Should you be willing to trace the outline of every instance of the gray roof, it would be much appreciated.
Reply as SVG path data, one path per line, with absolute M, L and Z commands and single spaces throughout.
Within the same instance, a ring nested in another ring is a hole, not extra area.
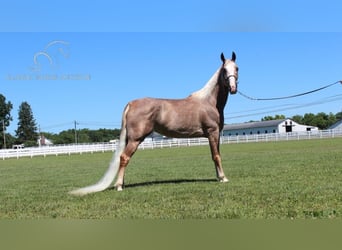
M 342 120 L 339 121 L 330 126 L 328 129 L 335 129 L 339 127 L 341 127 L 342 129 Z
M 254 122 L 241 123 L 235 124 L 231 124 L 225 125 L 223 130 L 230 130 L 245 129 L 260 128 L 269 127 L 273 127 L 277 126 L 284 121 L 288 119 L 281 119 L 279 120 L 262 121 Z

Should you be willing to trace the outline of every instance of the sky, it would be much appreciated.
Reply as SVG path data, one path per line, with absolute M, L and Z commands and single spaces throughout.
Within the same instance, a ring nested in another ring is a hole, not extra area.
M 18 107 L 24 100 L 30 104 L 37 124 L 41 131 L 57 133 L 63 130 L 74 128 L 76 120 L 77 129 L 120 128 L 123 107 L 131 100 L 144 97 L 173 98 L 183 98 L 203 87 L 221 64 L 219 53 L 223 52 L 228 59 L 235 50 L 239 70 L 239 91 L 256 98 L 280 97 L 305 92 L 342 80 L 342 45 L 341 21 L 336 18 L 342 4 L 321 6 L 314 0 L 309 4 L 297 3 L 295 10 L 289 6 L 269 4 L 273 1 L 260 1 L 271 6 L 271 12 L 251 1 L 248 9 L 229 5 L 228 1 L 213 1 L 223 3 L 211 5 L 184 0 L 181 4 L 152 5 L 148 8 L 149 1 L 144 5 L 134 2 L 133 6 L 126 6 L 123 1 L 101 2 L 100 6 L 86 4 L 79 6 L 61 1 L 58 6 L 47 6 L 51 4 L 37 1 L 30 5 L 23 2 L 20 9 L 14 7 L 12 1 L 4 4 L 9 11 L 3 11 L 0 22 L 1 55 L 0 80 L 0 91 L 13 105 L 12 115 L 13 119 L 7 131 L 13 134 L 17 126 Z M 230 96 L 225 111 L 225 123 L 234 123 L 258 120 L 267 115 L 283 114 L 288 117 L 298 114 L 325 112 L 342 112 L 342 84 L 337 84 L 329 88 L 306 96 L 291 99 L 274 101 L 252 101 L 238 94 Z M 235 19 L 225 24 L 228 18 Z M 13 18 L 14 11 L 19 18 Z M 299 14 L 302 21 L 298 22 Z M 187 12 L 191 9 L 193 14 Z
M 340 0 L 288 0 L 284 1 L 266 0 L 213 0 L 209 1 L 187 0 L 158 1 L 152 0 L 120 0 L 76 1 L 64 0 L 54 1 L 38 0 L 24 1 L 13 0 L 1 2 L 0 30 L 5 31 L 87 31 L 143 32 L 150 31 L 176 31 L 189 32 L 217 31 L 221 32 L 234 31 L 244 32 L 249 31 L 257 32 L 264 31 L 292 31 L 299 32 L 334 31 L 341 31 L 341 8 L 342 4 Z

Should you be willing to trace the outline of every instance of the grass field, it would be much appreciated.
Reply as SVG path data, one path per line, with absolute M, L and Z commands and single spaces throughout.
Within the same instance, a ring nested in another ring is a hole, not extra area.
M 159 219 L 208 218 L 342 218 L 342 138 L 331 139 L 282 142 L 221 145 L 221 149 L 225 173 L 230 178 L 230 183 L 218 183 L 215 179 L 215 173 L 208 146 L 181 148 L 144 150 L 139 150 L 133 158 L 126 172 L 126 187 L 123 192 L 118 192 L 113 189 L 83 197 L 74 197 L 67 194 L 70 190 L 97 182 L 102 176 L 107 168 L 112 153 L 103 153 L 66 156 L 11 159 L 0 161 L 0 218 L 155 218 Z

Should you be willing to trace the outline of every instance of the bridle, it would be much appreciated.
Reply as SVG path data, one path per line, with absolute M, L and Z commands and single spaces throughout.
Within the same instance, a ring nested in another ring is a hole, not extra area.
M 236 75 L 231 74 L 230 76 L 229 74 L 226 80 L 229 82 L 229 79 L 230 77 L 234 77 L 236 82 L 237 82 L 238 79 Z
M 223 75 L 221 75 L 223 78 L 225 87 L 227 87 L 229 92 L 231 92 L 231 88 L 229 82 L 230 84 L 230 78 L 232 77 L 235 79 L 236 87 L 237 90 L 238 81 L 238 78 L 236 74 L 229 74 L 227 77 L 226 74 L 227 69 L 224 68 L 224 64 L 225 65 L 223 62 L 221 74 Z
M 236 87 L 237 88 L 238 83 L 238 79 L 236 75 L 232 74 L 228 75 L 226 78 L 224 75 L 223 79 L 224 77 L 226 88 L 227 86 L 230 93 L 231 88 L 229 82 L 230 82 L 230 78 L 233 77 L 235 79 Z

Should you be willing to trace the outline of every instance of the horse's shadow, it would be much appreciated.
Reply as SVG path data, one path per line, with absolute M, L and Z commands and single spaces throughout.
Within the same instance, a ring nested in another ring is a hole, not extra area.
M 184 179 L 166 180 L 150 181 L 137 183 L 125 184 L 124 183 L 124 187 L 125 189 L 129 188 L 133 188 L 147 186 L 161 185 L 168 184 L 172 184 L 191 183 L 198 183 L 213 182 L 217 182 L 217 179 L 213 179 L 213 178 L 211 179 Z M 112 187 L 108 189 L 110 190 L 114 190 L 115 188 L 116 187 Z

